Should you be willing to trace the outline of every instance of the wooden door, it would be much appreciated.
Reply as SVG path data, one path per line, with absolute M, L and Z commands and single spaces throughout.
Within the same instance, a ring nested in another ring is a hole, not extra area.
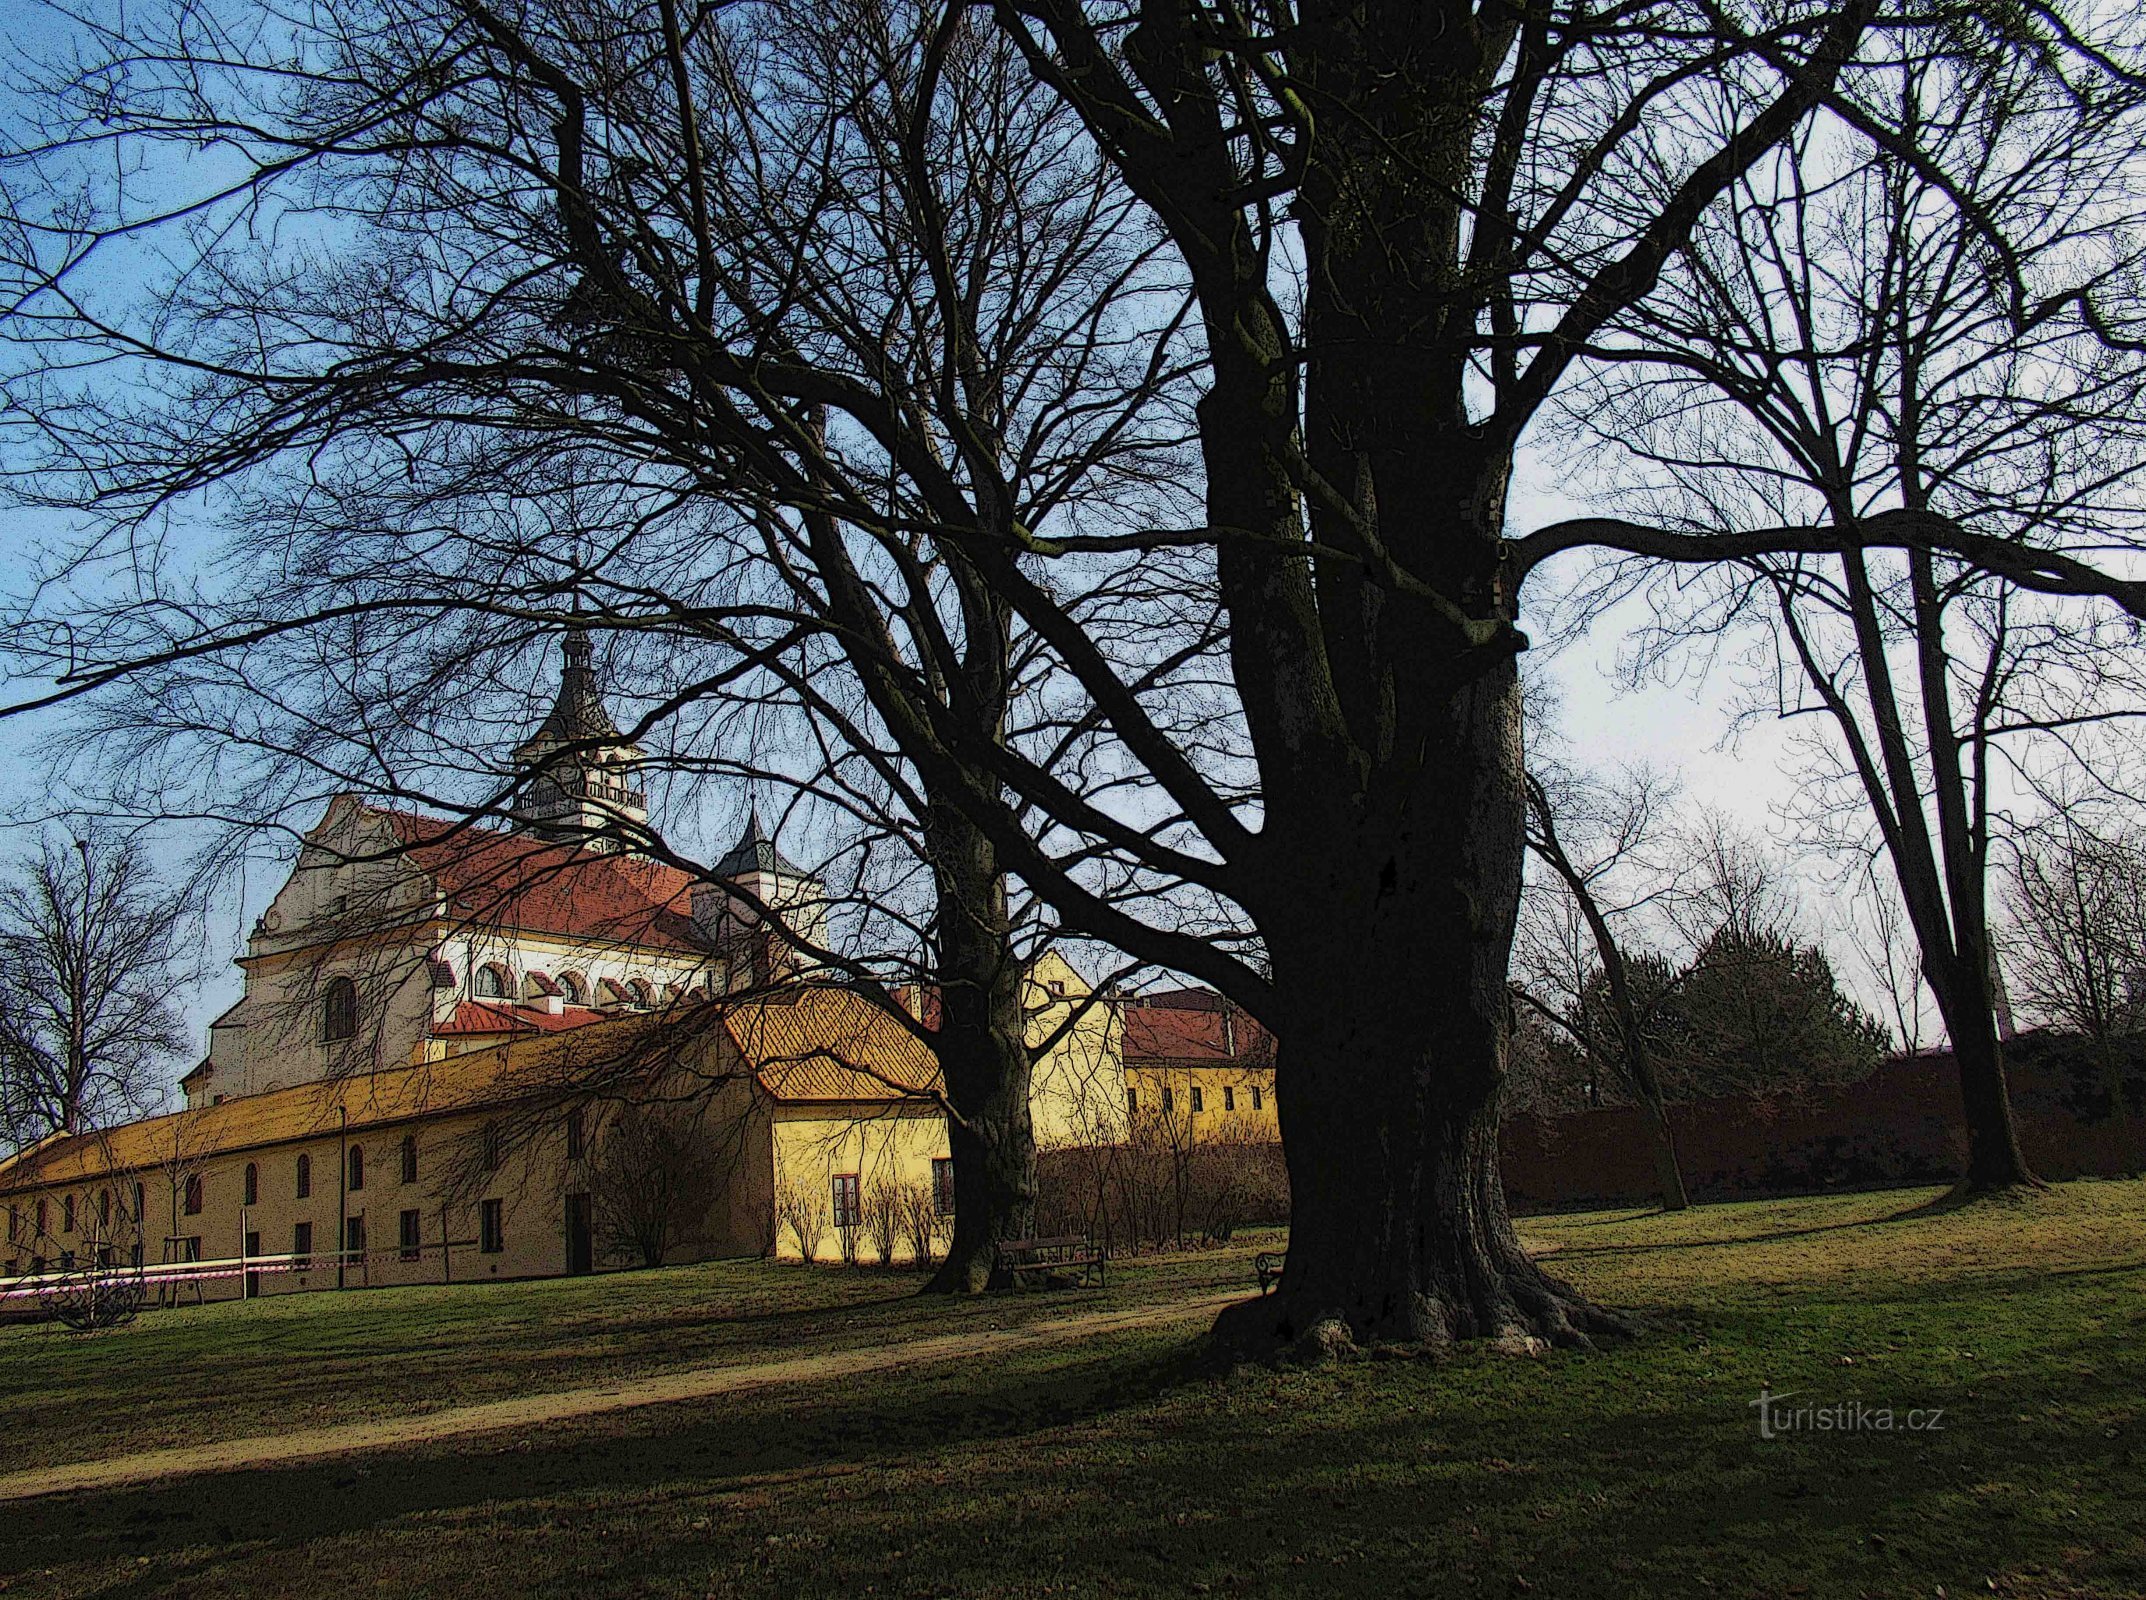
M 569 1193 L 565 1196 L 566 1212 L 565 1226 L 566 1240 L 566 1270 L 571 1275 L 587 1275 L 593 1271 L 593 1245 L 590 1195 L 584 1193 Z

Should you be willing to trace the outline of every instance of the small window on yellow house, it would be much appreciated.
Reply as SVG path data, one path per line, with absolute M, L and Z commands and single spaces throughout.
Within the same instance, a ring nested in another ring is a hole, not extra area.
M 1254 1085 L 1251 1089 L 1251 1102 L 1252 1110 L 1256 1112 L 1263 1109 L 1262 1089 Z
M 1198 1086 L 1193 1086 L 1190 1091 L 1192 1112 L 1199 1113 L 1204 1112 L 1203 1090 Z
M 1234 1088 L 1230 1086 L 1224 1086 L 1223 1108 L 1225 1112 L 1234 1112 L 1235 1108 Z
M 1163 1088 L 1161 1102 L 1162 1110 L 1166 1115 L 1174 1110 L 1174 1090 L 1167 1086 Z

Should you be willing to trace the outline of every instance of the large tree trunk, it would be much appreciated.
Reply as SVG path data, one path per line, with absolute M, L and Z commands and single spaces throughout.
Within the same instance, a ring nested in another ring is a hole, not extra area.
M 1966 1195 L 2019 1187 L 2042 1187 L 2028 1164 L 2018 1141 L 1986 977 L 1962 970 L 1938 990 L 1939 1003 L 1953 1050 L 1959 1079 L 1968 1147 L 1966 1166 L 1958 1189 Z
M 949 1105 L 949 1137 L 954 1176 L 955 1210 L 953 1234 L 945 1260 L 924 1288 L 927 1293 L 970 1294 L 989 1288 L 998 1241 L 1032 1235 L 1037 1176 L 1030 1098 L 1032 1063 L 1025 1039 L 1024 978 L 1012 952 L 1005 882 L 994 851 L 981 832 L 952 807 L 938 807 L 928 821 L 926 833 L 939 894 L 937 921 L 939 1004 L 937 1050 Z
M 1507 1213 L 1498 1161 L 1498 1107 L 1512 1018 L 1505 973 L 1518 897 L 1522 822 L 1517 676 L 1509 660 L 1452 698 L 1438 750 L 1388 825 L 1290 831 L 1298 864 L 1275 889 L 1300 912 L 1267 934 L 1284 1009 L 1275 1083 L 1292 1191 L 1289 1256 L 1281 1290 L 1227 1311 L 1216 1328 L 1224 1343 L 1257 1354 L 1290 1344 L 1321 1355 L 1349 1343 L 1387 1342 L 1436 1346 L 1477 1338 L 1519 1351 L 1574 1344 L 1625 1326 L 1540 1270 L 1523 1249 Z
M 1642 1093 L 1637 1097 L 1643 1119 L 1647 1125 L 1662 1207 L 1666 1212 L 1688 1209 L 1690 1203 L 1665 1105 L 1658 1096 Z

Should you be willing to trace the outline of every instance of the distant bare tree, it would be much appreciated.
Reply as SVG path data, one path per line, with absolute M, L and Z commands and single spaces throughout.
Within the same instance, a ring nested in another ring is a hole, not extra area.
M 165 1069 L 187 1042 L 177 994 L 199 970 L 184 948 L 179 912 L 134 839 L 91 825 L 69 843 L 50 836 L 0 889 L 0 1141 L 21 1145 L 53 1132 L 76 1133 L 144 1111 L 163 1097 Z
M 1564 1032 L 1589 1060 L 1613 1073 L 1631 1092 L 1647 1123 L 1663 1209 L 1680 1211 L 1689 1205 L 1653 1051 L 1654 1009 L 1667 992 L 1663 984 L 1635 984 L 1625 929 L 1640 911 L 1676 892 L 1676 873 L 1662 865 L 1667 789 L 1653 774 L 1634 769 L 1608 782 L 1556 769 L 1528 775 L 1528 850 L 1547 871 L 1548 882 L 1536 882 L 1536 905 L 1525 901 L 1515 960 L 1535 984 L 1522 983 L 1515 992 L 1548 1023 Z M 1597 972 L 1608 1001 L 1607 1007 L 1588 1004 Z M 1546 889 L 1558 904 L 1540 905 Z
M 623 1105 L 597 1135 L 593 1184 L 599 1229 L 607 1251 L 649 1267 L 660 1266 L 693 1223 L 705 1216 L 722 1191 L 722 1165 L 698 1118 L 676 1105 Z
M 2070 809 L 2055 811 L 2016 841 L 2014 858 L 2006 875 L 2004 901 L 2009 924 L 2004 950 L 2008 986 L 2013 1003 L 2035 1021 L 2083 1036 L 2102 1050 L 2146 1026 L 2146 836 L 2134 827 L 2097 832 Z
M 1963 1184 L 1971 1190 L 2035 1183 L 2012 1122 L 1993 992 L 1986 891 L 1996 827 L 1992 789 L 2031 746 L 2065 750 L 2143 702 L 2128 620 L 2112 610 L 2054 602 L 2045 587 L 1951 549 L 1870 549 L 1861 532 L 1889 515 L 1936 516 L 1993 543 L 2057 538 L 2112 548 L 2137 534 L 2142 347 L 2085 310 L 2107 288 L 2128 296 L 2137 277 L 2135 147 L 2096 118 L 2052 117 L 2024 54 L 1968 66 L 1943 49 L 1905 47 L 1871 110 L 1911 132 L 1913 144 L 1848 145 L 1815 125 L 1743 171 L 1626 331 L 1663 352 L 1656 383 L 1574 395 L 1569 415 L 1595 441 L 1623 453 L 1627 504 L 1714 537 L 1801 520 L 1830 534 L 1801 551 L 1761 553 L 1690 583 L 1688 570 L 1652 576 L 1662 624 L 1631 658 L 1639 666 L 1694 641 L 1709 654 L 1747 624 L 1752 716 L 1809 718 L 1806 819 L 1825 843 L 1880 850 L 1888 860 L 1957 1064 L 1969 1145 Z M 1593 602 L 1619 592 L 1636 569 L 1626 564 Z

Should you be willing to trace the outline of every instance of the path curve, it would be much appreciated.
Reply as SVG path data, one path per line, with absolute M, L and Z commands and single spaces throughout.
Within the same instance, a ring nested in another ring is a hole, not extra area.
M 686 1369 L 613 1383 L 453 1407 L 418 1415 L 341 1424 L 43 1467 L 0 1476 L 0 1504 L 86 1490 L 110 1489 L 203 1474 L 288 1465 L 359 1453 L 538 1426 L 581 1417 L 731 1394 L 782 1384 L 831 1379 L 975 1356 L 1008 1346 L 1059 1342 L 1208 1316 L 1245 1296 L 1233 1291 L 1185 1301 L 1056 1317 L 1012 1328 L 977 1330 L 769 1362 Z

